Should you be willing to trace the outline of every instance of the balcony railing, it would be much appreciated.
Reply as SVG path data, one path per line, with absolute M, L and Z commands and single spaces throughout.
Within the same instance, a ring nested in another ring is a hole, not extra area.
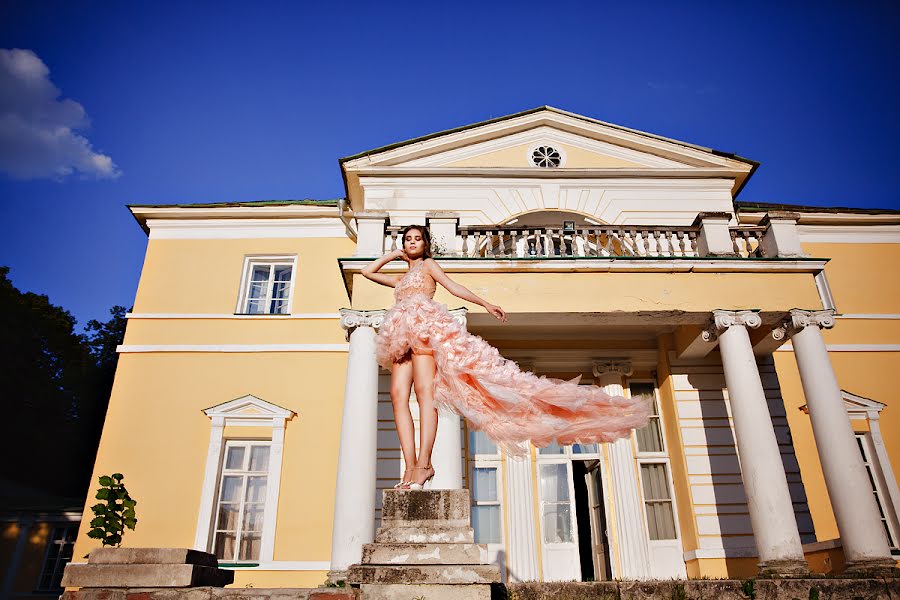
M 541 227 L 461 226 L 458 230 L 455 248 L 448 248 L 438 241 L 432 247 L 437 256 L 459 256 L 471 258 L 501 259 L 506 258 L 600 257 L 632 257 L 671 258 L 700 256 L 697 242 L 700 231 L 699 227 L 653 226 L 608 226 L 565 228 L 559 227 Z M 766 228 L 757 226 L 729 227 L 734 255 L 745 258 L 760 256 L 759 243 Z M 400 226 L 386 226 L 385 252 L 400 247 Z

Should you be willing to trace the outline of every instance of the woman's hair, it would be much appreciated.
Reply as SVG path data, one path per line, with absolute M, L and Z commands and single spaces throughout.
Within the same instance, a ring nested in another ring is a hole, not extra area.
M 400 235 L 401 246 L 405 251 L 405 235 L 411 230 L 418 230 L 421 234 L 425 245 L 423 254 L 423 258 L 432 258 L 431 237 L 429 230 L 424 226 L 413 224 L 405 227 L 401 230 Z

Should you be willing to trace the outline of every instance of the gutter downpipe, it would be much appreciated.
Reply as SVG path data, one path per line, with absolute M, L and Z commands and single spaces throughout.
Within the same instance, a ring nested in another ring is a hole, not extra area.
M 338 216 L 344 225 L 348 235 L 355 243 L 357 240 L 357 233 L 350 222 L 350 219 L 345 214 L 347 202 L 345 197 L 338 200 Z

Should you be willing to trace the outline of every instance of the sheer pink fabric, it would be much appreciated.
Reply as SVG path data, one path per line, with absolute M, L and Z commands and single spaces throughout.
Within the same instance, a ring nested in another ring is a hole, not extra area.
M 578 378 L 568 381 L 544 377 L 520 370 L 516 363 L 502 357 L 497 350 L 480 337 L 470 333 L 450 315 L 446 306 L 433 300 L 436 287 L 434 280 L 419 263 L 408 272 L 394 288 L 395 304 L 388 311 L 376 338 L 377 363 L 390 371 L 393 362 L 402 361 L 411 350 L 432 351 L 436 362 L 435 397 L 437 402 L 466 419 L 472 428 L 483 431 L 510 454 L 518 456 L 528 449 L 522 442 L 530 441 L 540 448 L 555 442 L 561 444 L 606 442 L 629 436 L 631 430 L 646 425 L 650 411 L 649 402 L 608 395 L 600 387 L 578 385 Z

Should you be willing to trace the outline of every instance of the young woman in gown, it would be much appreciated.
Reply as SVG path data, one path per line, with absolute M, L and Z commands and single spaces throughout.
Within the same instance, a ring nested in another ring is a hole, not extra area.
M 395 303 L 386 313 L 376 339 L 377 363 L 391 371 L 391 397 L 397 431 L 406 468 L 402 480 L 394 487 L 420 489 L 435 476 L 430 461 L 438 424 L 438 406 L 446 407 L 467 420 L 470 429 L 483 431 L 512 457 L 527 453 L 526 441 L 543 448 L 555 441 L 560 445 L 606 442 L 630 435 L 631 430 L 646 425 L 651 409 L 646 400 L 611 396 L 598 387 L 579 385 L 577 379 L 566 381 L 536 375 L 521 370 L 481 338 L 470 333 L 450 315 L 445 306 L 433 300 L 437 282 L 459 299 L 478 304 L 500 321 L 506 322 L 506 312 L 450 279 L 431 256 L 431 240 L 427 228 L 411 224 L 401 232 L 402 247 L 372 262 L 361 272 L 367 279 L 394 288 Z M 420 440 L 418 456 L 415 449 L 414 426 L 409 406 L 411 386 L 415 389 L 420 411 Z M 380 268 L 397 258 L 409 263 L 409 270 L 402 276 L 379 273 Z

